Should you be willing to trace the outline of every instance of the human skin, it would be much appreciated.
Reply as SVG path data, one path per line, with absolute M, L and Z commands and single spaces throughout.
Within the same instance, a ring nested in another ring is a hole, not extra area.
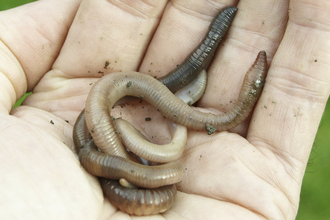
M 205 132 L 189 131 L 187 145 L 180 162 L 185 169 L 184 180 L 177 186 L 179 191 L 176 200 L 171 209 L 163 214 L 147 218 L 156 219 L 294 219 L 297 213 L 302 180 L 314 138 L 329 94 L 330 48 L 328 44 L 330 5 L 326 0 L 303 0 L 287 1 L 283 0 L 245 1 L 189 1 L 183 0 L 169 1 L 77 1 L 50 0 L 38 2 L 0 13 L 0 65 L 1 69 L 0 108 L 0 162 L 0 216 L 5 219 L 129 219 L 128 215 L 117 211 L 103 195 L 98 181 L 81 167 L 77 157 L 73 154 L 72 127 L 77 116 L 84 107 L 87 94 L 91 86 L 101 75 L 113 72 L 133 70 L 160 76 L 172 70 L 199 43 L 214 15 L 222 8 L 228 5 L 236 5 L 239 9 L 225 41 L 218 51 L 208 71 L 209 79 L 206 92 L 198 104 L 202 108 L 217 112 L 223 112 L 230 108 L 238 95 L 244 75 L 260 50 L 266 50 L 270 65 L 264 90 L 249 122 L 244 123 L 228 132 L 220 132 L 209 136 Z M 165 129 L 165 121 L 157 111 L 146 103 L 138 103 L 117 110 L 117 115 L 121 113 L 143 132 L 159 143 L 165 142 L 170 137 L 158 134 Z M 33 91 L 22 107 L 11 109 L 17 99 L 28 91 Z M 152 121 L 146 122 L 145 117 L 151 117 Z M 110 63 L 105 69 L 106 60 Z M 160 121 L 164 123 L 156 125 Z

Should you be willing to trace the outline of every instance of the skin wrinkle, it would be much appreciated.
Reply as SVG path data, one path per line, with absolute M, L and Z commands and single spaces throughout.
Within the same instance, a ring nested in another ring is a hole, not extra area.
M 189 1 L 175 0 L 171 0 L 170 3 L 173 8 L 175 8 L 187 15 L 193 15 L 194 18 L 199 18 L 206 17 L 204 16 L 211 18 L 209 19 L 210 21 L 212 17 L 210 17 L 210 11 L 214 12 L 213 17 L 219 10 L 220 9 L 230 5 L 237 5 L 233 2 L 237 2 L 235 1 L 222 2 L 209 0 L 201 2 L 200 1 L 200 5 L 194 5 L 194 7 L 190 7 L 191 5 L 186 3 Z M 200 9 L 201 7 L 205 8 L 201 11 Z
M 229 0 L 225 1 L 211 0 L 206 0 L 206 1 L 210 6 L 210 8 L 214 8 L 215 9 L 225 7 L 227 5 L 237 5 L 237 2 L 239 1 L 234 0 L 236 1 Z
M 299 185 L 302 179 L 298 179 L 298 176 L 292 175 L 296 173 L 293 169 L 289 169 L 287 168 L 297 167 L 297 162 L 301 165 L 299 166 L 304 166 L 304 161 L 300 161 L 300 160 L 294 157 L 294 155 L 288 153 L 277 148 L 273 148 L 271 144 L 266 145 L 266 142 L 262 141 L 250 140 L 249 136 L 248 138 L 251 144 L 252 144 L 259 147 L 253 148 L 262 154 L 266 159 L 264 160 L 271 161 L 280 162 L 282 165 L 282 169 L 284 169 L 286 174 L 295 180 L 298 186 Z M 263 176 L 258 175 L 258 177 L 265 181 L 270 185 L 271 185 L 285 195 L 292 207 L 296 206 L 295 205 L 294 199 L 295 195 L 289 195 L 290 190 L 285 189 L 285 188 L 286 187 L 281 184 L 281 178 L 276 178 L 277 182 L 274 181 L 274 179 Z M 276 174 L 283 173 L 281 172 L 277 170 Z M 271 180 L 273 181 L 266 181 L 267 178 Z M 267 174 L 270 172 L 264 172 Z M 284 211 L 281 210 L 283 214 Z M 279 166 L 276 167 L 279 168 Z M 250 166 L 245 166 L 248 167 Z M 293 186 L 288 186 L 291 187 Z
M 1 51 L 1 59 L 6 60 L 6 62 L 11 63 L 10 67 L 9 69 L 3 68 L 5 69 L 1 69 L 1 75 L 10 82 L 8 87 L 8 83 L 4 83 L 3 79 L 1 80 L 5 86 L 1 86 L 4 88 L 0 89 L 4 91 L 4 92 L 10 90 L 14 92 L 5 92 L 8 93 L 8 97 L 10 100 L 10 106 L 3 106 L 7 109 L 8 113 L 11 105 L 12 106 L 21 94 L 24 89 L 26 89 L 26 86 L 19 87 L 15 86 L 17 81 L 26 82 L 26 77 L 14 77 L 13 71 L 14 72 L 21 72 L 20 76 L 24 73 L 22 68 L 18 60 L 13 54 L 10 48 L 8 48 L 6 44 L 2 41 L 0 39 L 1 47 L 0 45 Z M 11 67 L 19 67 L 16 69 Z M 14 94 L 15 95 L 10 95 L 10 94 Z
M 318 91 L 312 90 L 312 88 L 311 87 L 307 87 L 303 85 L 295 80 L 293 82 L 293 78 L 292 80 L 283 78 L 268 76 L 267 81 L 268 79 L 268 86 L 272 88 L 276 88 L 277 92 L 288 94 L 292 96 L 297 98 L 295 94 L 301 94 L 302 90 L 304 92 L 304 96 L 300 97 L 302 99 L 314 100 L 316 102 L 321 104 L 325 100 L 327 99 L 326 95 Z M 292 69 L 293 72 L 297 73 L 301 73 L 302 72 L 296 71 Z M 309 83 L 310 81 L 301 80 Z M 287 70 L 288 70 L 287 67 L 282 67 Z M 307 91 L 306 88 L 311 88 Z M 328 91 L 324 91 L 325 94 Z
M 202 22 L 208 22 L 208 23 L 215 17 L 213 16 L 212 16 L 208 13 L 201 13 L 199 10 L 195 9 L 191 9 L 187 7 L 185 6 L 187 5 L 177 3 L 173 3 L 173 9 L 178 9 L 176 10 L 182 13 L 182 14 L 187 16 L 190 17 L 190 21 L 191 20 L 195 19 L 202 20 Z M 220 7 L 219 7 L 217 8 L 222 8 Z
M 43 7 L 39 4 L 31 3 L 31 4 L 23 6 L 12 10 L 17 10 L 18 18 L 12 21 L 13 22 L 19 19 L 20 28 L 26 31 L 28 26 L 33 30 L 38 33 L 38 40 L 41 35 L 41 40 L 38 42 L 28 37 L 25 41 L 29 41 L 23 48 L 28 51 L 38 51 L 37 56 L 30 57 L 33 59 L 37 59 L 41 62 L 45 62 L 49 63 L 47 70 L 49 70 L 53 61 L 57 56 L 61 47 L 65 37 L 61 38 L 54 38 L 54 36 L 61 36 L 57 34 L 53 34 L 52 29 L 47 29 L 43 32 L 36 28 L 44 21 L 37 18 L 32 14 L 28 13 L 22 13 L 24 7 L 26 8 Z M 17 57 L 21 64 L 27 74 L 24 75 L 27 79 L 27 90 L 29 91 L 38 83 L 37 78 L 39 72 L 48 72 L 43 68 L 41 69 L 38 65 L 38 70 L 34 71 L 36 66 L 31 66 L 32 62 L 28 62 Z M 17 44 L 19 36 L 13 36 L 10 40 L 6 38 L 8 43 L 9 49 L 10 47 L 14 55 L 17 50 L 22 50 L 21 45 Z M 44 56 L 42 55 L 48 52 L 43 49 L 43 45 L 51 45 L 51 47 L 45 47 L 53 52 L 52 56 Z M 69 23 L 59 23 L 55 25 L 63 25 L 64 28 L 60 29 L 62 32 L 69 30 L 64 27 L 67 27 Z M 32 19 L 34 21 L 35 25 L 32 27 L 29 26 L 27 21 Z M 56 17 L 55 21 L 58 16 L 62 16 L 57 14 L 53 16 Z M 48 3 L 44 1 L 43 5 L 48 5 Z M 29 36 L 32 34 L 30 33 L 24 36 Z M 27 19 L 30 17 L 31 19 Z M 55 29 L 58 31 L 59 29 Z M 27 49 L 26 45 L 28 45 Z
M 247 169 L 257 177 L 265 182 L 269 185 L 273 186 L 273 187 L 278 189 L 278 190 L 284 194 L 285 194 L 285 190 L 280 187 L 279 185 L 280 181 L 276 182 L 276 183 L 273 181 L 267 181 L 267 179 L 263 176 L 262 176 L 252 168 L 250 168 L 249 163 L 245 163 L 244 160 L 245 159 L 241 159 L 238 157 L 236 157 Z M 259 152 L 265 156 L 267 156 L 267 158 L 270 158 L 268 154 L 268 156 L 261 150 L 257 148 L 253 148 L 253 150 L 257 149 L 258 151 Z M 268 159 L 268 163 L 269 163 L 275 160 L 271 160 L 271 161 Z M 272 173 L 268 171 L 267 174 L 271 175 Z M 276 157 L 276 154 L 273 154 L 271 155 Z M 264 167 L 267 168 L 268 170 L 268 167 Z M 274 159 L 274 157 L 271 158 Z M 285 166 L 282 167 L 285 168 Z M 278 167 L 277 170 L 279 170 Z M 272 153 L 274 153 L 273 151 Z M 272 169 L 271 171 L 273 171 Z
M 281 65 L 281 64 L 272 68 L 277 68 L 281 70 L 282 69 L 288 70 L 293 72 L 293 75 L 298 74 L 296 75 L 300 75 L 304 77 L 306 77 L 302 80 L 298 80 L 304 82 L 309 83 L 310 79 L 311 80 L 315 81 L 311 83 L 316 84 L 326 85 L 326 82 L 321 81 L 323 80 L 317 78 L 316 76 L 308 74 L 308 71 L 303 71 L 305 72 L 300 71 L 300 72 L 295 68 L 291 66 Z M 316 61 L 311 61 L 311 62 L 315 62 Z M 319 60 L 317 61 L 318 63 L 319 61 Z M 301 83 L 300 83 L 301 85 L 303 84 Z M 317 94 L 316 91 L 315 94 Z M 305 87 L 307 87 L 306 85 Z
M 234 34 L 227 42 L 227 44 L 230 44 L 237 49 L 238 49 L 247 53 L 251 53 L 251 51 L 258 51 L 258 48 L 259 47 L 255 46 L 255 42 L 260 42 L 264 41 L 262 40 L 263 38 L 259 39 L 261 38 L 259 37 L 261 34 L 258 35 L 258 37 L 255 36 L 250 38 L 254 39 L 254 42 L 248 42 L 242 41 L 242 40 L 241 36 L 239 36 L 235 37 L 235 32 Z M 272 57 L 267 57 L 269 64 L 272 59 Z M 271 42 L 269 38 L 268 40 L 266 37 L 264 39 L 269 42 Z M 257 34 L 257 32 L 254 33 Z
M 285 29 L 283 29 L 283 27 L 279 25 L 275 29 L 274 25 L 269 24 L 269 22 L 274 22 L 276 21 L 272 21 L 266 17 L 261 17 L 257 20 L 252 22 L 248 19 L 245 18 L 254 13 L 245 14 L 241 13 L 240 17 L 244 17 L 247 21 L 246 23 L 234 23 L 234 27 L 236 27 L 232 29 L 232 34 L 230 39 L 236 39 L 239 41 L 245 41 L 244 45 L 248 47 L 256 48 L 258 52 L 258 43 L 260 44 L 260 42 L 264 41 L 263 38 L 266 38 L 265 42 L 270 42 L 266 44 L 274 43 L 274 41 L 280 43 L 281 39 L 278 39 L 276 36 L 281 33 L 284 33 Z M 248 37 L 250 34 L 253 36 L 249 39 L 254 39 L 254 41 L 252 42 L 245 42 Z M 272 12 L 273 10 L 269 13 L 275 13 L 280 9 L 277 9 Z M 276 33 L 276 35 L 271 35 L 272 31 Z M 261 24 L 258 26 L 252 24 L 259 23 Z M 284 20 L 287 19 L 287 16 L 282 19 Z M 242 34 L 237 34 L 237 32 L 242 32 Z M 246 50 L 246 47 L 241 48 Z M 273 27 L 270 30 L 269 27 Z M 255 13 L 258 14 L 257 10 Z M 273 47 L 277 48 L 276 46 Z M 244 36 L 244 38 L 241 37 Z M 268 17 L 270 16 L 269 14 Z M 255 28 L 250 28 L 253 27 Z
M 277 112 L 279 114 L 283 114 L 288 115 L 287 118 L 289 122 L 291 118 L 294 117 L 294 112 L 292 112 L 293 109 L 291 108 L 285 109 L 286 112 L 285 113 Z M 286 129 L 288 125 L 286 126 L 285 127 L 283 123 L 282 131 L 280 136 L 283 136 L 288 135 Z M 287 145 L 296 146 L 295 140 L 290 140 L 290 143 L 284 143 Z M 264 140 L 263 142 L 269 145 L 270 147 L 274 145 L 274 144 L 269 143 L 269 140 Z M 294 158 L 298 159 L 298 155 L 293 153 L 291 153 L 290 156 Z M 295 116 L 295 121 L 292 123 L 297 124 L 297 120 L 303 120 L 299 118 L 300 116 L 296 117 Z M 278 151 L 282 148 L 276 148 L 272 147 L 272 151 Z M 306 160 L 309 158 L 300 158 L 300 161 Z M 283 103 L 278 103 L 281 105 L 282 105 L 286 102 L 284 100 Z M 289 126 L 293 127 L 295 126 L 290 124 Z M 293 152 L 294 152 L 294 149 L 290 150 Z M 290 134 L 293 136 L 294 136 L 294 134 Z M 274 139 L 273 142 L 276 142 Z M 291 112 L 291 116 L 290 114 Z M 258 146 L 257 144 L 256 146 Z M 277 104 L 277 101 L 276 102 Z
M 158 4 L 151 4 L 155 2 L 153 1 L 147 1 L 143 0 L 143 1 L 140 0 L 132 2 L 135 4 L 127 4 L 129 3 L 133 3 L 130 1 L 126 1 L 120 0 L 122 1 L 106 0 L 116 6 L 118 8 L 124 11 L 134 15 L 138 17 L 145 18 L 149 18 L 159 17 L 158 8 L 161 9 L 165 7 L 163 6 L 167 3 L 165 2 L 167 1 L 161 0 L 158 1 L 163 1 L 163 3 L 161 6 L 158 2 Z M 156 13 L 152 13 L 150 12 L 155 12 L 153 11 L 157 11 Z M 143 3 L 143 6 L 141 6 L 141 3 Z M 132 13 L 132 12 L 136 12 L 137 13 Z M 138 7 L 136 6 L 137 4 L 138 6 Z
M 300 1 L 300 5 L 298 3 L 296 7 L 290 7 L 289 14 L 290 12 L 289 22 L 296 24 L 302 27 L 305 27 L 315 29 L 319 31 L 323 29 L 326 31 L 329 31 L 329 26 L 327 22 L 323 19 L 317 18 L 319 17 L 323 17 L 321 13 L 329 14 L 329 12 L 326 7 L 316 7 L 321 5 L 317 4 L 311 4 Z M 297 19 L 296 14 L 299 14 L 299 20 Z M 310 12 L 318 12 L 316 13 L 310 14 Z M 325 17 L 329 17 L 329 15 L 327 16 L 323 16 Z M 310 22 L 306 22 L 307 19 Z M 321 23 L 322 20 L 325 23 Z M 317 24 L 314 27 L 313 24 Z M 303 11 L 305 12 L 300 12 Z
M 247 163 L 244 163 L 244 160 L 239 159 L 241 158 L 236 157 L 244 166 L 245 167 L 258 178 L 264 182 L 268 185 L 272 186 L 278 189 L 277 193 L 281 193 L 285 198 L 289 198 L 287 194 L 286 195 L 285 190 L 280 188 L 276 183 L 272 181 L 272 182 L 266 180 L 266 178 L 262 176 L 257 174 L 257 172 L 253 171 Z M 284 214 L 286 211 L 280 208 L 282 204 L 279 204 L 277 205 L 278 211 L 279 209 L 282 214 L 282 217 L 284 217 Z M 256 207 L 250 206 L 249 209 L 250 210 L 261 215 L 262 215 L 262 213 L 258 213 L 258 211 Z M 240 202 L 241 201 L 236 201 L 228 199 L 228 201 L 235 204 L 239 204 Z M 289 202 L 290 204 L 294 204 L 290 201 Z M 269 173 L 268 171 L 267 173 Z

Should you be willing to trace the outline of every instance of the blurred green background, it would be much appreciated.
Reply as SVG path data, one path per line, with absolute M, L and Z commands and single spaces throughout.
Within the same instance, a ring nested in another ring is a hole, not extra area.
M 330 171 L 330 153 L 328 148 L 330 144 L 330 101 L 328 103 L 321 122 L 319 128 L 314 144 L 309 161 L 303 183 L 301 194 L 301 199 L 297 220 L 330 220 Z M 31 0 L 0 0 L 0 10 L 4 10 L 34 1 Z M 16 105 L 20 104 L 22 100 L 20 100 Z

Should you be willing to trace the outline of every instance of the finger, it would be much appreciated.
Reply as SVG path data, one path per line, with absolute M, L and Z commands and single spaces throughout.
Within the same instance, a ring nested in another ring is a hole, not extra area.
M 267 53 L 268 61 L 270 62 L 283 35 L 285 28 L 287 17 L 288 2 L 284 1 L 268 0 L 266 1 L 240 1 L 238 5 L 238 11 L 231 27 L 228 32 L 227 39 L 216 55 L 208 72 L 209 75 L 207 88 L 205 94 L 199 103 L 200 107 L 209 107 L 217 109 L 224 112 L 232 107 L 238 97 L 241 86 L 243 82 L 244 76 L 256 58 L 259 51 L 264 49 Z
M 73 123 L 75 119 L 84 106 L 88 92 L 95 81 L 104 75 L 113 72 L 132 70 L 136 70 L 140 63 L 154 30 L 157 25 L 166 2 L 165 0 L 159 1 L 100 1 L 84 0 L 81 4 L 61 51 L 51 71 L 41 80 L 31 96 L 26 100 L 25 104 L 49 111 Z
M 289 19 L 287 29 L 270 67 L 263 94 L 256 108 L 255 114 L 251 124 L 248 139 L 253 143 L 266 151 L 273 152 L 277 158 L 281 158 L 282 163 L 292 168 L 295 167 L 294 172 L 290 172 L 290 176 L 296 181 L 301 182 L 303 174 L 317 129 L 320 120 L 327 100 L 329 95 L 330 47 L 328 43 L 330 27 L 328 20 L 330 13 L 330 5 L 328 1 L 295 0 L 290 2 Z
M 129 1 L 100 1 L 84 0 L 81 4 L 61 52 L 54 65 L 53 69 L 61 71 L 55 75 L 61 74 L 67 77 L 100 77 L 108 73 L 131 70 L 136 70 L 140 64 L 151 37 L 158 23 L 165 5 L 166 1 Z
M 211 1 L 203 0 L 198 1 L 176 0 L 174 1 L 169 1 L 160 23 L 147 51 L 145 58 L 141 64 L 140 71 L 151 75 L 157 77 L 163 76 L 172 70 L 185 59 L 188 54 L 198 45 L 208 29 L 210 23 L 217 13 L 226 6 L 235 5 L 237 1 L 233 0 L 216 0 Z
M 1 23 L 0 30 L 0 45 L 1 55 L 0 59 L 1 79 L 2 86 L 0 100 L 4 108 L 3 110 L 9 111 L 18 98 L 20 98 L 27 90 L 30 91 L 40 79 L 45 72 L 49 70 L 55 59 L 58 54 L 64 40 L 70 24 L 76 11 L 79 1 L 59 1 L 40 1 L 36 2 L 6 11 L 0 12 L 0 19 Z

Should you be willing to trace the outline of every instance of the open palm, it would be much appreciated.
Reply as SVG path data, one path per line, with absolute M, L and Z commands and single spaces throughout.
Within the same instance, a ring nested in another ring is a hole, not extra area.
M 173 207 L 165 213 L 153 218 L 178 219 L 294 219 L 298 208 L 301 184 L 309 154 L 322 113 L 329 94 L 330 48 L 325 42 L 330 30 L 328 21 L 330 6 L 326 0 L 290 1 L 286 0 L 242 1 L 225 0 L 211 1 L 164 1 L 68 1 L 50 0 L 40 1 L 0 13 L 1 66 L 0 127 L 0 162 L 0 216 L 6 219 L 119 219 L 127 214 L 119 212 L 104 198 L 98 180 L 84 170 L 73 152 L 72 127 L 78 114 L 84 107 L 87 94 L 94 82 L 103 75 L 119 71 L 134 70 L 160 77 L 176 67 L 200 41 L 214 15 L 226 5 L 237 5 L 239 10 L 233 23 L 210 68 L 207 89 L 197 106 L 224 112 L 230 108 L 237 98 L 244 75 L 260 50 L 267 50 L 270 66 L 264 91 L 256 106 L 251 119 L 229 132 L 219 132 L 209 136 L 204 132 L 190 131 L 186 149 L 180 161 L 185 170 L 184 179 L 178 186 L 179 191 Z M 162 119 L 158 112 L 144 103 L 117 110 L 117 114 L 124 114 L 157 142 L 164 142 L 168 137 L 155 128 Z M 22 106 L 11 110 L 12 104 L 27 91 L 34 91 Z M 147 115 L 156 119 L 150 123 L 144 121 Z

